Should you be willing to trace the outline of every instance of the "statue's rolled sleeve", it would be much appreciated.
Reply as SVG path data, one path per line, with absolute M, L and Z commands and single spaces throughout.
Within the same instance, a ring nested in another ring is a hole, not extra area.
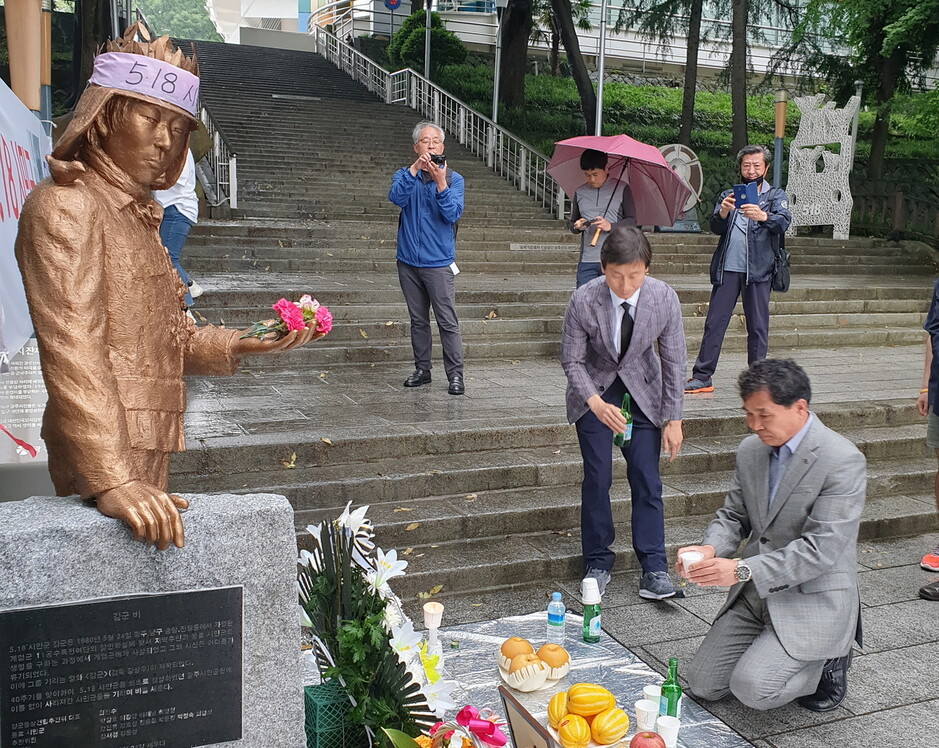
M 184 365 L 184 374 L 189 375 L 218 376 L 229 376 L 234 374 L 240 362 L 239 358 L 232 355 L 232 348 L 241 331 L 207 326 L 194 328 L 194 333 L 190 338 L 185 350 Z

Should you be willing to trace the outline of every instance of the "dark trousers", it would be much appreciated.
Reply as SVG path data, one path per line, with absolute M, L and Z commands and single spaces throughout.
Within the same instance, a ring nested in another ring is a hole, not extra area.
M 597 262 L 578 262 L 576 278 L 576 286 L 577 288 L 594 279 L 603 275 L 601 263 Z
M 664 535 L 664 509 L 659 468 L 661 445 L 661 429 L 654 425 L 633 401 L 632 405 L 633 429 L 631 442 L 621 450 L 627 464 L 627 476 L 631 492 L 631 526 L 633 547 L 644 573 L 654 571 L 668 571 Z M 611 548 L 615 535 L 609 492 L 612 484 L 613 432 L 589 411 L 575 423 L 584 465 L 584 475 L 581 494 L 581 517 L 582 549 L 585 567 L 611 570 L 616 556 Z M 626 389 L 621 380 L 617 379 L 602 396 L 605 401 L 620 406 Z
M 723 283 L 713 286 L 699 353 L 693 369 L 693 378 L 707 380 L 712 377 L 716 369 L 725 333 L 738 298 L 742 295 L 747 331 L 748 365 L 766 358 L 768 343 L 770 280 L 746 284 L 746 273 L 732 272 L 723 272 Z
M 456 374 L 463 375 L 463 363 L 462 344 L 458 320 L 455 310 L 455 286 L 453 273 L 449 266 L 433 268 L 420 268 L 398 261 L 397 266 L 400 284 L 407 304 L 410 320 L 410 331 L 415 367 L 427 371 L 431 370 L 431 358 L 432 342 L 430 322 L 430 309 L 433 308 L 440 337 L 446 374 L 448 378 Z

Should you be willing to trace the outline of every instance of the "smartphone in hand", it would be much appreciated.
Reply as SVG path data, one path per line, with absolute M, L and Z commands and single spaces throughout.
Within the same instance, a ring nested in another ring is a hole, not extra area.
M 758 205 L 758 195 L 756 182 L 752 182 L 745 184 L 737 184 L 733 186 L 733 193 L 735 201 L 735 207 L 739 208 L 744 205 L 749 204 Z

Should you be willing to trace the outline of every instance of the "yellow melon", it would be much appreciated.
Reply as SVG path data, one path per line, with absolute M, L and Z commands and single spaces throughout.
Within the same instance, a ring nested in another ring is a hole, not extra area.
M 567 691 L 561 691 L 553 696 L 549 702 L 548 707 L 548 720 L 550 727 L 557 729 L 559 724 L 564 717 L 568 715 L 567 702 Z
M 612 694 L 606 689 L 596 684 L 584 683 L 579 683 L 572 685 L 568 691 L 567 709 L 570 713 L 585 717 L 594 715 L 611 708 L 615 707 L 615 700 Z
M 626 713 L 618 708 L 611 708 L 596 714 L 591 723 L 591 734 L 595 742 L 601 745 L 608 745 L 617 741 L 625 735 L 629 728 L 629 719 Z
M 589 743 L 591 735 L 590 727 L 584 718 L 573 714 L 569 714 L 562 719 L 557 728 L 560 742 L 563 748 L 586 748 Z

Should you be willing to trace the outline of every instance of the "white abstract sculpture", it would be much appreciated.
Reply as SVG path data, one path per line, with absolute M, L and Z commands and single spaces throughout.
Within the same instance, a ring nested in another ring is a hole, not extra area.
M 855 144 L 852 125 L 860 103 L 860 96 L 852 96 L 844 108 L 838 109 L 833 102 L 825 102 L 824 93 L 792 99 L 802 114 L 797 134 L 791 145 L 789 162 L 787 192 L 793 220 L 787 233 L 794 234 L 797 226 L 833 225 L 833 238 L 848 239 L 853 201 L 850 189 L 849 176 L 853 165 Z

